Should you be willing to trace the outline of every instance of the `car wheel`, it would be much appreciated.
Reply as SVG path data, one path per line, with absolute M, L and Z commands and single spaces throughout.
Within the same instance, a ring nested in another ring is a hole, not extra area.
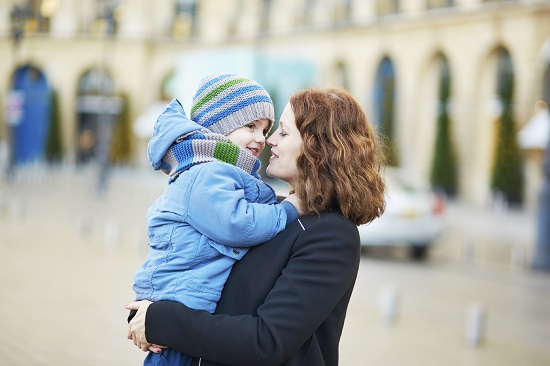
M 415 245 L 411 247 L 411 249 L 410 253 L 411 259 L 421 261 L 419 260 L 423 260 L 427 259 L 429 246 L 427 245 Z

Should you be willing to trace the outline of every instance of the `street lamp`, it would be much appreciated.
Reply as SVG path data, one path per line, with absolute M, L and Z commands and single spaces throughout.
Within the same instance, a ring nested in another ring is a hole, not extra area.
M 112 138 L 113 126 L 116 120 L 116 117 L 120 111 L 120 99 L 109 94 L 107 83 L 108 81 L 106 66 L 106 57 L 108 53 L 105 48 L 106 43 L 116 33 L 116 25 L 115 12 L 117 5 L 117 1 L 107 0 L 104 4 L 103 14 L 106 24 L 104 46 L 102 58 L 100 86 L 100 108 L 98 108 L 98 142 L 96 154 L 99 165 L 99 172 L 97 186 L 97 191 L 99 195 L 104 194 L 106 190 L 109 166 L 110 164 L 110 147 Z

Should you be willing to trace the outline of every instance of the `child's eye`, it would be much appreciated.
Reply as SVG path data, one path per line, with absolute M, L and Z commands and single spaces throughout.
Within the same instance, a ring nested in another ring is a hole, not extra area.
M 246 125 L 248 128 L 253 130 L 254 128 L 255 130 L 255 124 L 251 123 Z

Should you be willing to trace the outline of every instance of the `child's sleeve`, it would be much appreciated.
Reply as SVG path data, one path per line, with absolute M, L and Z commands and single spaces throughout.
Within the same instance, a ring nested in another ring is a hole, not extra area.
M 189 192 L 189 202 L 187 222 L 204 235 L 215 241 L 228 246 L 246 247 L 260 244 L 270 239 L 285 228 L 287 224 L 299 217 L 296 209 L 289 201 L 278 205 L 274 199 L 271 204 L 253 203 L 247 201 L 244 182 L 236 168 L 224 163 L 208 163 L 196 176 Z

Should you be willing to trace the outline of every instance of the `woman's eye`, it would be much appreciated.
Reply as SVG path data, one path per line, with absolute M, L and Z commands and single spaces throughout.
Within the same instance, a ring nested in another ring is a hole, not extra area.
M 280 136 L 283 137 L 287 135 L 287 133 L 286 133 L 281 130 L 279 133 Z

